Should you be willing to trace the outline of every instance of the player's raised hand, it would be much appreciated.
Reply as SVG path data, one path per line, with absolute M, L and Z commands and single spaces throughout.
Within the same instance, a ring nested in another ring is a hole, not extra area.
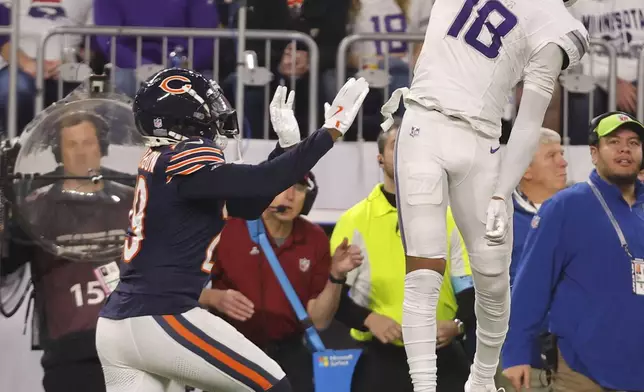
M 497 198 L 496 197 L 491 199 L 487 210 L 486 225 L 486 232 L 485 237 L 488 241 L 488 245 L 492 246 L 504 244 L 509 227 L 509 218 L 505 199 Z
M 279 139 L 279 144 L 283 149 L 297 144 L 300 140 L 300 132 L 298 124 L 293 111 L 293 105 L 295 97 L 295 91 L 288 92 L 287 86 L 278 86 L 275 92 L 269 107 L 271 122 L 276 133 Z
M 340 90 L 331 104 L 325 103 L 324 107 L 325 121 L 323 127 L 327 129 L 337 129 L 343 136 L 353 123 L 361 106 L 369 91 L 369 86 L 364 78 L 355 79 L 351 77 Z

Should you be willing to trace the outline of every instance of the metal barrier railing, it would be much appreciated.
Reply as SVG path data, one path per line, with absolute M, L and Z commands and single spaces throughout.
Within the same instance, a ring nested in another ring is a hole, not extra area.
M 188 66 L 192 67 L 194 38 L 206 38 L 213 39 L 214 50 L 213 59 L 213 72 L 219 73 L 219 39 L 238 39 L 238 31 L 220 29 L 186 28 L 161 28 L 92 26 L 90 27 L 60 27 L 50 30 L 44 38 L 38 50 L 37 63 L 36 88 L 37 92 L 35 107 L 36 114 L 44 108 L 44 56 L 46 45 L 50 38 L 56 35 L 84 35 L 86 39 L 86 53 L 89 52 L 90 36 L 111 36 L 111 50 L 110 57 L 111 63 L 115 65 L 116 53 L 116 37 L 137 37 L 137 68 L 142 64 L 142 37 L 157 37 L 162 38 L 162 65 L 167 67 L 168 37 L 177 37 L 188 38 Z M 319 125 L 317 119 L 318 109 L 318 101 L 319 49 L 313 38 L 306 34 L 294 31 L 260 30 L 245 30 L 244 35 L 246 40 L 261 40 L 266 41 L 266 60 L 269 65 L 271 40 L 303 42 L 308 48 L 309 53 L 308 126 L 308 133 L 315 131 Z M 264 114 L 264 136 L 268 139 L 268 106 L 270 101 L 269 88 L 267 84 L 264 94 L 265 107 Z M 243 105 L 235 105 L 238 112 L 240 126 L 244 125 L 243 118 L 244 109 Z M 236 91 L 243 93 L 243 78 L 238 73 Z M 243 94 L 240 101 L 240 94 L 236 94 L 236 102 L 243 102 Z M 291 77 L 291 88 L 294 87 L 295 78 Z M 59 92 L 61 90 L 62 80 L 59 84 Z
M 347 59 L 348 52 L 351 45 L 357 42 L 364 41 L 377 41 L 394 42 L 398 41 L 410 43 L 412 44 L 408 51 L 407 56 L 411 65 L 411 56 L 414 51 L 413 44 L 424 42 L 424 34 L 390 33 L 370 33 L 368 34 L 355 34 L 347 36 L 340 42 L 337 53 L 336 62 L 337 91 L 341 88 L 346 81 L 346 72 L 348 64 Z M 361 141 L 364 140 L 363 135 L 363 112 L 361 108 L 357 119 L 358 125 L 357 136 L 357 140 Z M 389 61 L 390 55 L 388 49 L 383 50 L 384 72 L 389 74 Z M 383 87 L 385 97 L 384 100 L 388 99 L 390 94 L 388 86 Z M 412 70 L 410 66 L 409 73 L 409 82 L 411 82 Z M 384 48 L 388 48 L 387 44 Z
M 587 56 L 594 57 L 597 47 L 605 52 L 608 57 L 609 62 L 608 71 L 608 82 L 607 86 L 608 94 L 608 100 L 607 111 L 613 111 L 617 109 L 617 100 L 616 96 L 617 80 L 617 53 L 616 49 L 605 41 L 600 39 L 590 39 L 590 48 Z M 562 137 L 565 145 L 570 144 L 570 125 L 569 121 L 570 117 L 570 90 L 566 87 L 566 83 L 561 82 L 562 90 Z M 586 124 L 590 123 L 590 120 L 596 116 L 594 112 L 594 91 L 597 85 L 594 80 L 593 63 L 592 58 L 589 60 L 590 66 L 590 72 L 583 72 L 593 79 L 592 84 L 585 90 L 572 92 L 584 93 L 589 96 L 589 117 L 585 123 Z M 575 76 L 572 72 L 568 76 Z

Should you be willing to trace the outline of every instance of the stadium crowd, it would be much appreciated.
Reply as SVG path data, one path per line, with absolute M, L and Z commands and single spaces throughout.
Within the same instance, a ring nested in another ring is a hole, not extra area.
M 510 391 L 615 391 L 644 392 L 644 380 L 637 374 L 644 366 L 644 349 L 632 328 L 642 326 L 644 279 L 644 170 L 627 191 L 599 177 L 616 171 L 615 158 L 635 138 L 641 150 L 644 127 L 634 119 L 637 111 L 638 58 L 644 39 L 644 5 L 638 0 L 580 0 L 571 12 L 587 26 L 592 38 L 602 40 L 617 51 L 616 108 L 626 114 L 609 114 L 591 123 L 590 118 L 608 112 L 609 60 L 605 52 L 587 56 L 582 73 L 591 73 L 596 83 L 592 93 L 570 92 L 566 101 L 561 86 L 556 91 L 543 124 L 540 147 L 514 194 L 514 245 L 511 272 L 513 294 L 510 330 L 499 365 L 496 383 Z M 402 299 L 405 262 L 398 225 L 393 167 L 393 150 L 399 122 L 382 132 L 380 106 L 386 98 L 384 89 L 371 89 L 360 118 L 364 140 L 377 142 L 378 154 L 373 163 L 381 169 L 383 179 L 361 201 L 343 213 L 335 225 L 321 227 L 307 219 L 319 190 L 313 172 L 276 197 L 273 204 L 285 209 L 267 209 L 262 216 L 272 246 L 312 321 L 330 348 L 360 348 L 364 351 L 353 376 L 352 391 L 413 391 L 401 337 Z M 9 252 L 2 259 L 2 279 L 30 268 L 34 288 L 34 349 L 43 350 L 44 391 L 104 391 L 104 378 L 94 345 L 95 322 L 105 297 L 92 270 L 101 266 L 54 257 L 31 243 L 17 223 L 12 221 Z M 202 293 L 201 305 L 228 321 L 281 365 L 296 391 L 314 391 L 312 355 L 303 343 L 303 328 L 268 266 L 265 255 L 251 240 L 244 220 L 229 219 L 218 244 L 211 287 Z M 161 7 L 158 0 L 21 0 L 19 44 L 0 34 L 0 123 L 5 138 L 8 101 L 10 46 L 18 44 L 18 133 L 34 119 L 38 42 L 50 28 L 62 26 L 100 26 L 237 29 L 239 5 L 236 1 L 191 0 L 167 1 Z M 193 68 L 218 80 L 230 102 L 235 102 L 236 71 L 235 40 L 168 38 L 142 37 L 140 50 L 136 37 L 58 35 L 49 40 L 44 53 L 44 94 L 47 107 L 77 87 L 80 80 L 64 65 L 86 63 L 94 73 L 113 72 L 116 90 L 133 98 L 151 65 Z M 254 30 L 298 31 L 311 36 L 319 49 L 317 90 L 319 103 L 331 101 L 337 92 L 336 59 L 340 43 L 347 35 L 367 33 L 423 33 L 427 25 L 433 0 L 247 0 L 247 28 Z M 469 256 L 449 210 L 447 220 L 449 254 L 438 306 L 438 391 L 462 392 L 473 356 L 476 320 Z M 278 85 L 287 84 L 297 91 L 295 113 L 303 133 L 307 133 L 311 59 L 307 45 L 288 41 L 249 40 L 245 46 L 274 77 L 264 86 L 248 85 L 244 87 L 244 138 L 277 138 L 268 121 L 269 97 Z M 347 76 L 362 70 L 388 70 L 388 91 L 408 85 L 420 45 L 393 41 L 363 41 L 350 47 Z M 65 173 L 72 176 L 80 155 L 100 163 L 107 153 L 103 126 L 93 117 L 79 117 L 57 122 L 55 160 Z M 589 179 L 600 191 L 615 216 L 609 220 L 593 192 L 581 192 L 568 182 L 562 144 L 589 145 L 595 169 Z M 611 260 L 633 268 L 633 292 L 620 290 L 604 262 Z M 522 95 L 520 84 L 509 101 L 502 141 L 506 139 Z M 122 221 L 107 209 L 95 219 L 109 220 L 110 229 L 126 229 L 127 211 L 121 211 Z M 60 188 L 97 192 L 111 182 L 83 185 L 66 179 Z M 0 1 L 0 25 L 10 26 L 12 3 Z M 632 253 L 625 254 L 611 221 L 617 219 Z M 351 254 L 361 254 L 360 266 L 343 261 Z M 121 197 L 129 207 L 133 194 L 124 189 Z M 565 224 L 557 225 L 551 217 L 566 214 Z M 581 297 L 574 284 L 582 285 L 587 297 Z M 72 289 L 77 284 L 88 289 L 78 294 Z M 357 140 L 356 128 L 344 140 Z M 65 214 L 73 217 L 75 209 L 67 205 Z M 629 330 L 615 331 L 616 325 L 629 325 Z M 44 203 L 43 211 L 60 208 Z M 549 234 L 532 234 L 540 227 Z

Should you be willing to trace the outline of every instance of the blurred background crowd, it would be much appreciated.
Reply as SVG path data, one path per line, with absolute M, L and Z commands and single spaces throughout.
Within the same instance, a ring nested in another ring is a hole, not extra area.
M 323 103 L 332 100 L 345 78 L 358 74 L 367 78 L 372 87 L 362 111 L 344 141 L 373 144 L 374 157 L 370 162 L 379 173 L 370 193 L 355 195 L 355 205 L 331 218 L 310 222 L 319 186 L 313 173 L 277 197 L 275 203 L 292 207 L 289 213 L 265 212 L 263 218 L 277 255 L 303 304 L 322 296 L 329 273 L 334 273 L 334 255 L 345 237 L 360 246 L 367 261 L 346 276 L 341 297 L 333 299 L 334 318 L 313 320 L 330 348 L 360 347 L 364 350 L 354 374 L 352 391 L 412 391 L 401 337 L 402 293 L 405 266 L 397 219 L 392 155 L 399 121 L 389 131 L 380 130 L 380 107 L 394 89 L 408 85 L 432 9 L 433 0 L 139 0 L 19 0 L 0 2 L 0 54 L 0 137 L 19 136 L 40 111 L 72 92 L 88 75 L 108 71 L 116 91 L 133 98 L 141 83 L 158 69 L 175 66 L 194 69 L 215 79 L 244 116 L 240 122 L 244 139 L 276 139 L 267 114 L 270 97 L 279 84 L 297 90 L 295 111 L 304 137 L 321 124 Z M 644 43 L 644 3 L 638 0 L 581 0 L 570 10 L 589 30 L 594 50 L 581 67 L 563 74 L 543 124 L 541 145 L 515 193 L 515 227 L 512 278 L 520 272 L 523 244 L 532 220 L 542 203 L 569 184 L 564 146 L 588 146 L 589 119 L 610 110 L 621 110 L 643 119 L 644 107 L 637 83 L 642 75 L 641 48 Z M 2 256 L 0 301 L 20 296 L 30 275 L 34 287 L 23 304 L 26 317 L 31 317 L 32 349 L 42 353 L 42 385 L 45 391 L 104 391 L 103 377 L 94 347 L 94 326 L 105 294 L 94 276 L 95 263 L 83 263 L 46 252 L 18 228 L 12 231 Z M 311 354 L 302 343 L 302 328 L 259 249 L 250 242 L 243 222 L 231 220 L 224 229 L 213 274 L 212 288 L 202 297 L 203 305 L 225 318 L 282 365 L 296 391 L 313 391 Z M 448 214 L 449 260 L 438 308 L 438 391 L 462 392 L 474 351 L 476 317 L 468 256 L 452 217 Z M 104 128 L 96 118 L 73 118 L 56 123 L 57 145 L 51 147 L 58 168 L 73 175 L 75 167 L 108 156 Z M 532 390 L 551 391 L 550 380 L 558 370 L 546 335 L 534 343 Z M 508 100 L 501 142 L 506 142 L 521 98 L 521 84 Z M 0 378 L 1 391 L 34 391 L 24 379 L 33 375 L 15 375 Z M 123 221 L 108 219 L 114 209 L 92 218 L 109 222 L 109 230 L 126 229 L 125 219 L 132 195 L 123 189 Z M 248 32 L 241 64 L 237 55 L 239 42 L 233 34 L 242 22 Z M 66 179 L 61 188 L 90 193 L 102 190 L 102 185 L 83 186 Z M 1 367 L 12 362 L 12 353 L 0 347 Z M 15 80 L 11 83 L 11 49 L 17 48 Z M 9 121 L 10 100 L 16 103 L 15 128 Z M 73 215 L 75 207 L 66 204 L 58 219 Z M 11 40 L 12 21 L 18 21 L 17 40 Z M 44 204 L 39 211 L 61 208 L 59 204 Z M 508 384 L 499 371 L 498 385 Z M 139 28 L 136 34 L 118 28 Z M 381 34 L 381 41 L 363 36 Z M 247 6 L 241 19 L 240 2 Z

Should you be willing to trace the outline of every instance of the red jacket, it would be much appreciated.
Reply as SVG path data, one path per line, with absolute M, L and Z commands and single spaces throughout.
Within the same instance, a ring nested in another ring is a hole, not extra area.
M 295 314 L 260 247 L 251 241 L 245 221 L 240 219 L 229 219 L 224 227 L 216 253 L 216 261 L 213 268 L 213 289 L 233 289 L 240 292 L 253 302 L 255 311 L 252 318 L 244 322 L 233 320 L 227 320 L 245 336 L 259 346 L 292 337 L 301 334 L 303 330 Z M 309 300 L 316 298 L 324 288 L 328 279 L 331 259 L 328 238 L 321 227 L 302 218 L 296 218 L 291 234 L 278 249 L 272 238 L 268 236 L 277 257 L 305 309 Z

